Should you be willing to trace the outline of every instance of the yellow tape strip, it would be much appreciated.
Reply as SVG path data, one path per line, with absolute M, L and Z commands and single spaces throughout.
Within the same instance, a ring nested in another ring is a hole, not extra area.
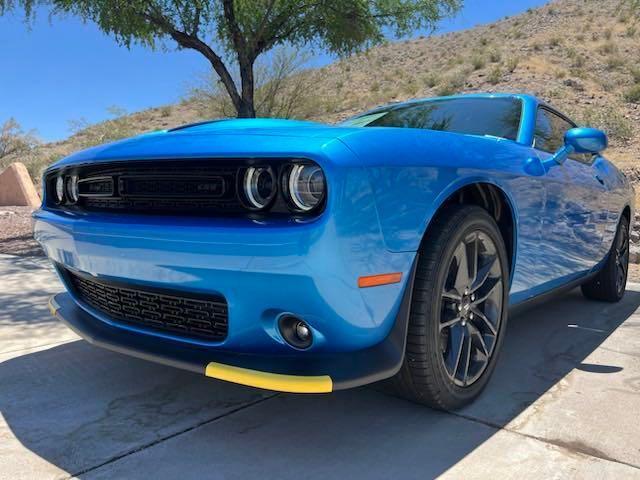
M 278 374 L 253 370 L 212 362 L 207 365 L 205 371 L 206 376 L 235 383 L 265 389 L 293 393 L 327 393 L 332 392 L 332 379 L 328 376 L 299 376 Z
M 60 308 L 58 304 L 55 300 L 55 297 L 51 296 L 49 300 L 48 305 L 49 311 L 52 316 L 56 316 L 57 312 Z

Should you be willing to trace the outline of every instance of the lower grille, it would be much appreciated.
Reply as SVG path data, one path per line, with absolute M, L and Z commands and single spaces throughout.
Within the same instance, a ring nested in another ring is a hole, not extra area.
M 118 322 L 191 339 L 215 341 L 221 341 L 226 338 L 228 329 L 228 308 L 225 300 L 216 297 L 212 299 L 186 295 L 180 292 L 162 293 L 156 291 L 94 279 L 66 270 L 65 275 L 75 294 L 85 303 Z

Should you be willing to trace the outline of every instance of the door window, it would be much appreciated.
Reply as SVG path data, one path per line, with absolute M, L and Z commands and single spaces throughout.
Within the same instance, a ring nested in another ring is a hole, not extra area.
M 537 114 L 536 125 L 534 135 L 534 148 L 550 153 L 554 153 L 564 146 L 564 137 L 567 131 L 576 126 L 562 117 L 544 108 L 539 108 Z M 571 154 L 568 158 L 585 163 L 589 163 L 589 157 L 581 154 Z
M 536 126 L 534 136 L 534 148 L 550 153 L 554 153 L 564 146 L 564 136 L 567 131 L 575 126 L 559 116 L 543 108 L 539 108 L 537 113 Z

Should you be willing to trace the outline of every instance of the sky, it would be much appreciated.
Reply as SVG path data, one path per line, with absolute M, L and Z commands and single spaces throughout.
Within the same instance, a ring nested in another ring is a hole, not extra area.
M 105 35 L 93 23 L 85 24 L 73 17 L 56 17 L 50 20 L 46 11 L 40 10 L 32 27 L 27 27 L 20 12 L 10 13 L 0 18 L 0 123 L 13 116 L 25 130 L 33 130 L 44 142 L 65 139 L 70 133 L 70 121 L 82 119 L 94 123 L 110 118 L 109 107 L 116 106 L 130 112 L 178 102 L 208 69 L 208 62 L 195 51 L 152 51 L 135 45 L 130 49 L 118 46 L 112 38 Z M 438 28 L 438 33 L 456 31 L 491 22 L 545 4 L 547 0 L 465 0 L 465 5 L 455 18 L 443 21 Z M 313 65 L 323 65 L 334 60 L 326 55 L 318 55 L 313 60 Z

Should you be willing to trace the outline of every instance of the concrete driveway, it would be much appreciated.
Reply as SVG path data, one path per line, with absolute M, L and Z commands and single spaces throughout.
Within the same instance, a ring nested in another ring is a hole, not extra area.
M 478 402 L 457 414 L 437 412 L 390 396 L 373 387 L 322 396 L 298 396 L 253 390 L 104 351 L 88 345 L 50 317 L 45 304 L 49 295 L 62 289 L 45 261 L 0 255 L 0 478 L 126 478 L 130 479 L 249 478 L 414 478 L 423 480 L 441 475 L 446 478 L 640 478 L 640 285 L 631 285 L 623 302 L 613 305 L 585 301 L 577 291 L 511 319 L 505 346 L 492 382 Z

